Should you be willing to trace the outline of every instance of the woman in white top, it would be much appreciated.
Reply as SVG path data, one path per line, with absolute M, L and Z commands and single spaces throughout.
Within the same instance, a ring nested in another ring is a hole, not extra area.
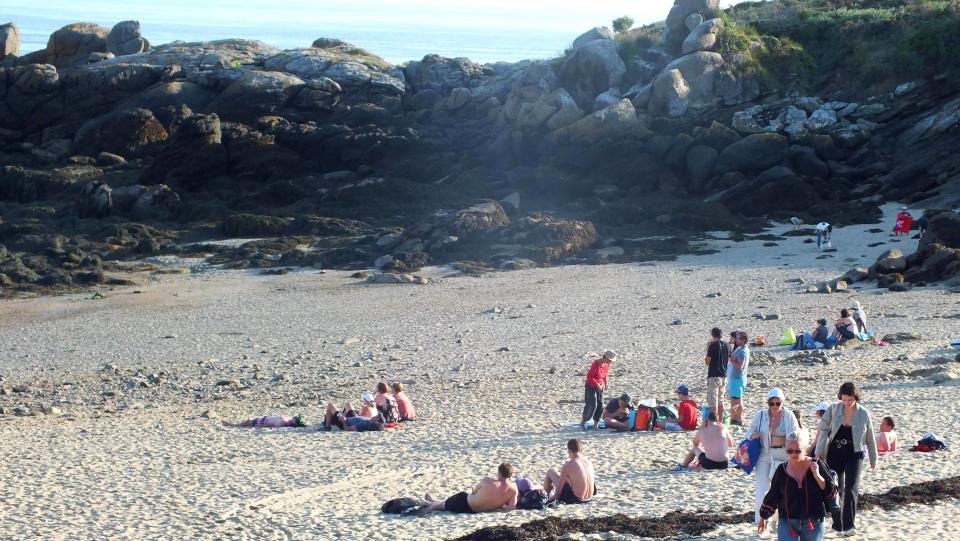
M 759 440 L 763 448 L 754 470 L 755 476 L 755 525 L 759 523 L 760 517 L 760 507 L 770 486 L 770 481 L 778 465 L 789 460 L 785 451 L 786 436 L 791 433 L 799 432 L 799 426 L 796 418 L 792 412 L 786 409 L 784 402 L 784 392 L 778 388 L 772 388 L 768 394 L 768 409 L 757 412 L 753 418 L 747 433 L 751 439 Z

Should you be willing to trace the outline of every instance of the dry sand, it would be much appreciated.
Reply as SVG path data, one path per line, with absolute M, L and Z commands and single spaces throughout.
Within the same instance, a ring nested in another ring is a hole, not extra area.
M 409 519 L 380 515 L 379 504 L 392 497 L 429 493 L 443 497 L 468 488 L 506 459 L 533 478 L 562 463 L 566 438 L 581 434 L 571 425 L 579 419 L 588 354 L 612 347 L 621 355 L 610 376 L 611 394 L 629 390 L 635 397 L 669 399 L 675 385 L 686 382 L 699 402 L 705 390 L 704 348 L 711 326 L 742 330 L 776 340 L 788 325 L 802 330 L 860 299 L 877 333 L 918 332 L 922 339 L 885 347 L 847 348 L 827 366 L 786 363 L 752 367 L 746 402 L 748 417 L 762 405 L 769 386 L 784 387 L 789 407 L 807 410 L 811 404 L 832 398 L 841 382 L 852 379 L 866 387 L 864 404 L 875 416 L 894 415 L 904 448 L 930 430 L 952 440 L 960 424 L 957 383 L 933 384 L 933 377 L 890 375 L 929 367 L 929 360 L 957 353 L 948 344 L 960 335 L 960 296 L 930 287 L 892 294 L 868 288 L 834 295 L 806 294 L 788 279 L 818 280 L 836 277 L 856 262 L 868 264 L 887 247 L 913 251 L 915 239 L 890 244 L 889 224 L 845 227 L 834 232 L 835 253 L 826 258 L 796 236 L 765 248 L 760 241 L 712 243 L 722 252 L 668 263 L 567 267 L 491 274 L 480 278 L 442 278 L 427 286 L 368 286 L 337 272 L 302 271 L 278 277 L 216 271 L 190 276 L 166 276 L 137 289 L 106 291 L 104 300 L 85 300 L 90 295 L 7 301 L 0 304 L 0 387 L 28 386 L 27 392 L 0 396 L 0 405 L 57 406 L 61 416 L 0 416 L 0 537 L 18 539 L 447 539 L 488 525 L 517 524 L 552 514 L 585 517 L 619 513 L 652 517 L 677 508 L 753 509 L 753 479 L 739 472 L 670 474 L 689 446 L 691 434 L 584 434 L 585 447 L 597 470 L 600 495 L 593 504 L 546 511 Z M 404 381 L 422 419 L 405 429 L 365 434 L 223 428 L 218 418 L 299 413 L 319 421 L 326 401 L 353 401 L 380 381 Z M 905 539 L 922 533 L 946 539 L 960 507 L 953 501 L 891 514 L 863 512 L 860 539 Z M 863 474 L 862 491 L 874 493 L 907 483 L 960 475 L 960 466 L 950 453 L 899 453 Z M 710 539 L 752 539 L 749 525 L 718 530 Z M 750 317 L 756 312 L 780 314 L 780 321 L 760 321 Z M 216 385 L 235 378 L 242 389 Z

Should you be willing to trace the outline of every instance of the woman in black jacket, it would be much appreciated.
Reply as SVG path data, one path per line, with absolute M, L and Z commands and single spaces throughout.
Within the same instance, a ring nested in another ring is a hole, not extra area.
M 826 515 L 825 500 L 835 498 L 837 489 L 829 474 L 826 464 L 821 460 L 808 457 L 804 455 L 799 435 L 795 433 L 787 435 L 786 450 L 789 460 L 778 467 L 774 474 L 760 510 L 761 519 L 758 525 L 758 532 L 763 533 L 766 528 L 766 522 L 775 512 L 779 513 L 779 524 L 777 530 L 777 541 L 822 541 L 824 536 L 823 521 Z

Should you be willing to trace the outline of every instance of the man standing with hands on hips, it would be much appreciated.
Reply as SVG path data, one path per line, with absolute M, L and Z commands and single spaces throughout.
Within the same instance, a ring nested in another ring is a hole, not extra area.
M 617 358 L 616 353 L 608 349 L 600 359 L 594 360 L 586 375 L 585 390 L 585 404 L 580 425 L 582 430 L 586 430 L 586 422 L 592 418 L 594 428 L 598 428 L 598 424 L 602 415 L 605 404 L 603 398 L 603 392 L 607 387 L 607 378 L 611 363 Z

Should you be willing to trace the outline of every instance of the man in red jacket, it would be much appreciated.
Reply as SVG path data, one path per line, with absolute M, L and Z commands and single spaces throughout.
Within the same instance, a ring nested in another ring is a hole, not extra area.
M 586 430 L 585 423 L 592 418 L 595 429 L 602 415 L 604 406 L 603 393 L 607 386 L 607 377 L 611 363 L 616 359 L 616 353 L 608 349 L 600 359 L 594 360 L 586 375 L 585 390 L 585 404 L 580 425 L 582 430 Z

